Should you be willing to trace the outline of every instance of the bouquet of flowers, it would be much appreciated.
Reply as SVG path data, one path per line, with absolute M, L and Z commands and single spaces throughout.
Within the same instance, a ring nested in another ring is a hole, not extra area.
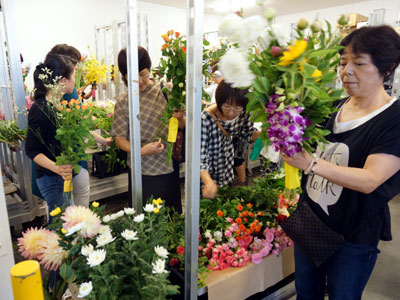
M 335 88 L 339 56 L 338 52 L 340 48 L 339 43 L 341 37 L 338 32 L 332 33 L 330 25 L 327 21 L 327 30 L 322 30 L 322 23 L 317 20 L 310 26 L 311 34 L 306 35 L 305 30 L 308 26 L 308 22 L 303 19 L 299 21 L 296 31 L 297 39 L 286 44 L 284 35 L 277 25 L 271 23 L 276 13 L 273 9 L 267 8 L 264 13 L 265 18 L 258 16 L 254 16 L 244 19 L 236 15 L 232 15 L 225 18 L 220 25 L 220 30 L 226 34 L 231 41 L 235 43 L 236 47 L 229 50 L 220 63 L 220 69 L 226 81 L 236 87 L 251 87 L 248 99 L 247 112 L 251 113 L 251 120 L 255 122 L 262 122 L 262 128 L 261 139 L 265 145 L 272 144 L 276 151 L 281 151 L 290 157 L 304 149 L 311 153 L 315 150 L 315 145 L 322 147 L 326 141 L 324 136 L 330 133 L 320 125 L 334 111 L 333 102 L 341 98 L 343 90 Z
M 173 84 L 171 88 L 164 87 L 163 92 L 168 94 L 168 103 L 163 114 L 163 120 L 165 124 L 169 124 L 167 160 L 171 161 L 173 146 L 176 140 L 178 129 L 178 120 L 172 116 L 175 111 L 179 111 L 185 108 L 186 84 L 186 38 L 173 30 L 170 30 L 161 36 L 165 42 L 162 46 L 162 56 L 159 68 L 160 77 L 165 77 L 166 81 Z M 203 64 L 203 75 L 209 77 L 208 64 Z M 204 61 L 208 60 L 206 52 L 204 52 L 203 59 Z M 203 39 L 203 45 L 207 46 L 209 44 L 207 40 Z M 204 90 L 202 94 L 207 94 Z M 156 135 L 157 138 L 158 133 Z
M 7 120 L 7 121 L 3 119 L 0 118 L 0 142 L 8 144 L 11 147 L 17 147 L 20 143 L 20 141 L 24 140 L 26 136 L 26 130 L 23 130 L 18 127 L 15 121 Z
M 152 201 L 144 207 L 144 213 L 136 214 L 134 209 L 126 208 L 118 212 L 100 217 L 104 207 L 99 207 L 99 203 L 93 202 L 90 209 L 79 206 L 71 206 L 66 209 L 57 208 L 51 212 L 54 220 L 48 229 L 29 228 L 18 241 L 19 250 L 24 257 L 38 260 L 46 270 L 59 270 L 61 280 L 55 281 L 50 289 L 48 280 L 45 281 L 45 293 L 46 299 L 60 299 L 66 290 L 67 284 L 75 283 L 79 285 L 79 298 L 92 299 L 107 299 L 111 300 L 122 299 L 166 299 L 167 295 L 177 294 L 177 287 L 170 284 L 168 278 L 168 272 L 164 266 L 169 254 L 165 247 L 166 215 L 161 198 Z

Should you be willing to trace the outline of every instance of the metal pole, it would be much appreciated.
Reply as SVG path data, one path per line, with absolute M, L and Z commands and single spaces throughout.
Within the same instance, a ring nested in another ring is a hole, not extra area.
M 130 152 L 132 194 L 132 205 L 135 210 L 139 212 L 142 210 L 142 188 L 141 165 L 141 150 L 140 127 L 139 112 L 140 114 L 139 93 L 138 60 L 137 28 L 136 24 L 137 18 L 137 0 L 127 0 L 126 5 L 127 12 L 126 19 L 127 45 L 128 83 L 129 105 L 130 137 Z
M 187 41 L 186 78 L 187 82 L 186 87 L 186 144 L 185 197 L 186 201 L 185 222 L 185 300 L 192 300 L 197 299 L 198 283 L 198 246 L 199 212 L 200 180 L 200 136 L 202 85 L 202 55 L 204 0 L 187 0 Z

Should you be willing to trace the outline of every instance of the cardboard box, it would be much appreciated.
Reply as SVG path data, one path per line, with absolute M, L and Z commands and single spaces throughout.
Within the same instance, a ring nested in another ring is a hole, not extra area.
M 357 13 L 351 13 L 353 14 L 349 14 L 349 20 L 348 25 L 351 27 L 357 27 L 357 23 L 359 22 L 363 22 L 368 21 L 368 17 L 361 15 Z

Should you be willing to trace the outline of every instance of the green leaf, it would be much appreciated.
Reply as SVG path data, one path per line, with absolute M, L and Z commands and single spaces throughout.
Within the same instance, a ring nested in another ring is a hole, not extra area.
M 60 268 L 60 274 L 61 278 L 62 278 L 68 283 L 70 283 L 74 281 L 76 277 L 75 273 L 71 267 L 65 263 L 63 263 Z
M 313 58 L 320 58 L 320 59 L 324 56 L 331 54 L 334 54 L 339 52 L 335 49 L 321 49 L 323 50 L 319 50 L 313 51 L 306 56 L 308 60 L 312 59 Z

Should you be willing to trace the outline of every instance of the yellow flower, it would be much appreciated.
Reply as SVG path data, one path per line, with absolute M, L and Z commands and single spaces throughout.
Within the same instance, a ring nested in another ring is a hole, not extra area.
M 315 81 L 317 82 L 321 80 L 320 78 L 317 78 L 322 76 L 322 72 L 319 70 L 317 69 L 313 72 L 312 77 L 316 78 Z
M 165 34 L 162 34 L 161 36 L 163 39 L 167 37 L 169 35 Z
M 307 48 L 307 42 L 303 40 L 297 40 L 294 44 L 293 46 L 288 46 L 288 50 L 283 52 L 283 56 L 280 57 L 280 62 L 277 64 L 281 66 L 286 66 L 293 63 L 296 58 L 297 58 L 304 53 Z
M 55 216 L 61 213 L 61 211 L 60 207 L 58 207 L 54 209 L 50 212 L 50 216 L 54 217 Z
M 157 214 L 160 210 L 159 208 L 155 207 L 153 211 L 153 212 Z
M 95 201 L 92 203 L 92 205 L 95 209 L 96 208 L 99 206 L 99 203 Z
M 162 202 L 163 204 L 163 200 L 160 198 L 156 199 L 158 200 L 153 199 L 153 204 L 157 206 L 159 206 Z
M 61 231 L 64 235 L 65 234 L 68 232 L 65 228 L 62 228 Z

